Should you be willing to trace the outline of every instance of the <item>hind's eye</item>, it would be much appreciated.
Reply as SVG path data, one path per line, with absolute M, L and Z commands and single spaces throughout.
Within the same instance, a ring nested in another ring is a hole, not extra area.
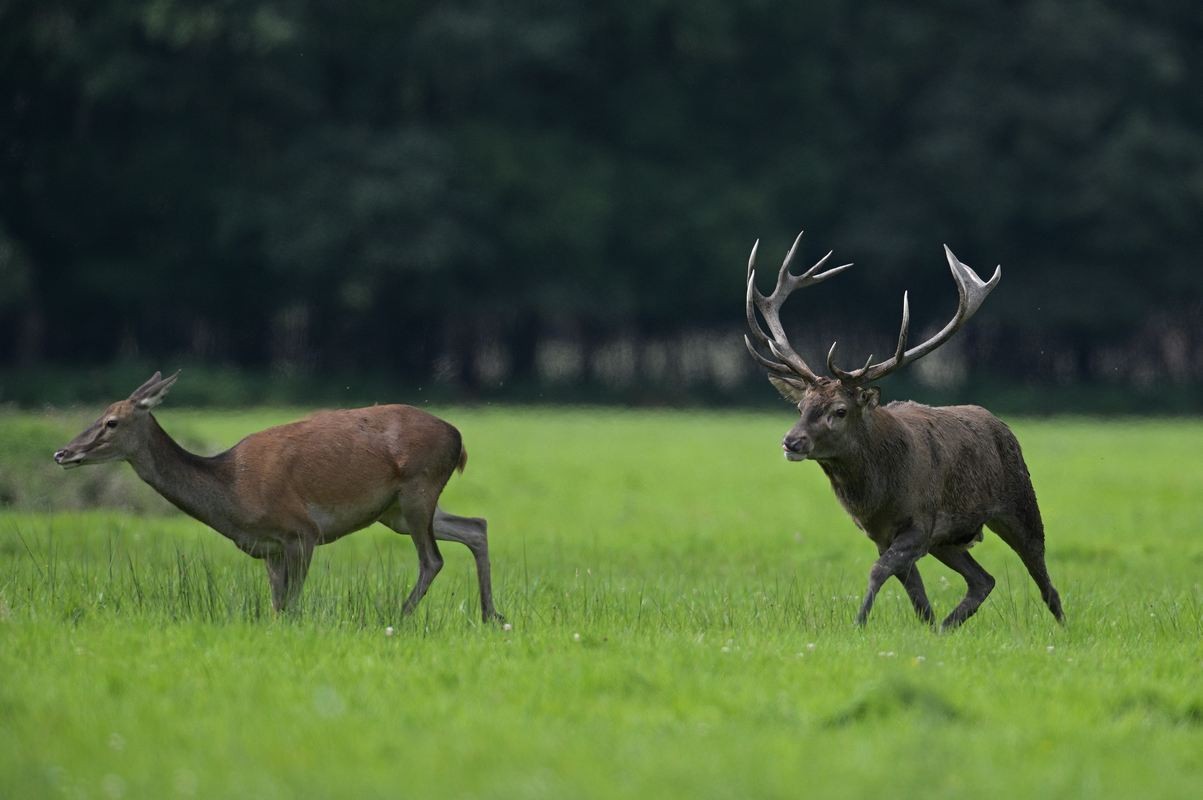
M 840 418 L 844 418 L 847 414 L 847 410 L 844 408 L 839 408 L 834 411 L 836 417 Z
M 109 429 L 115 428 L 118 424 L 118 420 L 114 419 L 110 419 L 105 422 L 105 427 Z

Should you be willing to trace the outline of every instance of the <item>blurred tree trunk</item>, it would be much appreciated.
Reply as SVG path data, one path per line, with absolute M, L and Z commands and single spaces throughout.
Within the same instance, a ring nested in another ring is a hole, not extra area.
M 450 338 L 452 359 L 455 367 L 454 381 L 468 395 L 474 397 L 478 395 L 480 390 L 480 381 L 476 361 L 476 354 L 478 341 L 477 328 L 474 322 L 465 316 L 456 320 L 452 325 Z
M 516 323 L 511 329 L 507 344 L 510 352 L 511 380 L 523 384 L 536 384 L 539 377 L 537 373 L 537 352 L 542 330 L 541 321 L 537 314 L 524 314 L 519 317 Z
M 45 356 L 45 341 L 46 329 L 44 317 L 39 307 L 32 305 L 25 309 L 20 318 L 15 349 L 15 361 L 20 366 L 27 367 L 39 364 Z

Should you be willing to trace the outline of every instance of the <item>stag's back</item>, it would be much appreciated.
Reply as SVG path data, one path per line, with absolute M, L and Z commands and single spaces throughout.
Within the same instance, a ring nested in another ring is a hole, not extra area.
M 1034 501 L 1029 474 L 1018 442 L 1007 425 L 985 409 L 974 405 L 931 407 L 907 401 L 892 403 L 882 409 L 896 419 L 909 441 L 907 491 L 929 508 L 967 519 L 967 523 L 979 526 L 988 519 Z

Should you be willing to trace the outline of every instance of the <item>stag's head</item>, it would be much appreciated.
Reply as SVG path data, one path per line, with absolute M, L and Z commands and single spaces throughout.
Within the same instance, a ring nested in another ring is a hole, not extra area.
M 802 275 L 790 273 L 790 266 L 801 242 L 801 232 L 783 261 L 773 293 L 766 296 L 755 287 L 755 262 L 759 241 L 754 246 L 748 261 L 746 313 L 750 335 L 744 338 L 751 356 L 769 372 L 769 379 L 785 398 L 797 406 L 800 418 L 782 441 L 785 457 L 791 461 L 835 459 L 842 454 L 879 404 L 879 390 L 869 384 L 928 354 L 950 339 L 975 312 L 1001 278 L 1001 266 L 986 283 L 970 268 L 958 260 L 946 245 L 945 254 L 959 293 L 958 311 L 942 330 L 923 343 L 908 349 L 909 323 L 909 300 L 904 292 L 901 328 L 894 356 L 874 364 L 870 355 L 863 367 L 846 372 L 834 363 L 836 346 L 833 342 L 826 358 L 831 377 L 818 377 L 790 344 L 780 321 L 780 310 L 787 297 L 796 290 L 817 284 L 853 266 L 848 264 L 820 271 L 831 257 L 830 251 Z
M 799 382 L 770 375 L 770 380 L 782 395 L 797 407 L 799 418 L 783 439 L 782 446 L 786 459 L 791 461 L 822 460 L 840 457 L 853 439 L 849 434 L 863 424 L 866 413 L 877 406 L 880 391 L 875 387 L 859 387 L 847 385 L 836 380 L 819 376 L 813 384 L 803 385 Z
M 153 427 L 150 411 L 161 402 L 178 377 L 178 372 L 166 378 L 157 372 L 128 397 L 109 406 L 101 416 L 63 448 L 54 453 L 54 461 L 66 469 L 89 464 L 126 460 L 146 447 Z

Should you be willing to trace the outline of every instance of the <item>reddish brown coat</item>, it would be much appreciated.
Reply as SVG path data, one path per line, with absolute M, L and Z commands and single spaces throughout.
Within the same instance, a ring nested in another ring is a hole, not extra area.
M 266 561 L 275 608 L 283 611 L 299 597 L 315 546 L 334 541 L 378 521 L 413 538 L 419 555 L 419 577 L 404 606 L 411 612 L 443 564 L 435 539 L 461 542 L 470 548 L 476 560 L 483 618 L 499 617 L 492 605 L 486 521 L 444 513 L 436 503 L 452 472 L 465 466 L 467 457 L 458 429 L 423 410 L 401 404 L 318 412 L 305 419 L 251 434 L 225 452 L 211 457 L 198 456 L 179 446 L 160 426 L 149 410 L 158 405 L 178 376 L 163 379 L 158 373 L 129 397 L 110 406 L 100 418 L 54 456 L 63 467 L 122 460 L 128 461 L 140 477 L 176 506 L 231 539 L 242 551 Z

